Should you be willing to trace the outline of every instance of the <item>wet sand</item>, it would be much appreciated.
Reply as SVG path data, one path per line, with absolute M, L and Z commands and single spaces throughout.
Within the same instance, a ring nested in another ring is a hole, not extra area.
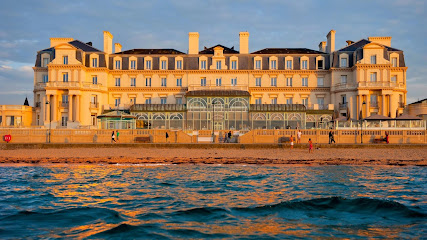
M 227 149 L 223 148 L 205 149 L 171 148 L 95 148 L 71 148 L 49 149 L 24 149 L 0 150 L 0 164 L 10 164 L 19 163 L 23 164 L 70 163 L 97 164 L 217 164 L 293 164 L 316 165 L 391 165 L 404 166 L 408 165 L 427 166 L 427 148 L 401 149 L 380 148 L 376 149 L 346 148 L 331 148 L 315 149 L 313 153 L 308 153 L 308 150 L 299 148 L 290 150 L 289 148 L 282 149 L 278 148 L 274 149 Z

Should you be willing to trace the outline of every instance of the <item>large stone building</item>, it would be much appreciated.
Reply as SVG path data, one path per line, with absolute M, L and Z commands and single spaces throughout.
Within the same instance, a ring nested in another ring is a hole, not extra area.
M 202 129 L 214 129 L 309 128 L 325 126 L 334 116 L 347 116 L 351 118 L 367 117 L 375 113 L 393 117 L 402 111 L 406 101 L 406 69 L 403 51 L 391 47 L 391 37 L 371 37 L 354 42 L 348 40 L 346 47 L 335 50 L 335 31 L 331 30 L 327 35 L 327 41 L 320 42 L 318 51 L 305 48 L 268 48 L 249 52 L 249 32 L 240 32 L 240 50 L 219 45 L 200 50 L 198 32 L 189 32 L 189 47 L 187 53 L 172 49 L 133 49 L 123 51 L 121 44 L 115 42 L 113 51 L 113 35 L 105 30 L 103 51 L 94 48 L 90 42 L 86 43 L 70 38 L 51 38 L 50 47 L 38 52 L 34 69 L 34 79 L 35 125 L 48 125 L 51 119 L 52 127 L 139 128 L 169 128 L 193 130 Z M 121 114 L 104 114 L 121 109 L 137 119 L 131 125 L 124 121 L 112 121 Z

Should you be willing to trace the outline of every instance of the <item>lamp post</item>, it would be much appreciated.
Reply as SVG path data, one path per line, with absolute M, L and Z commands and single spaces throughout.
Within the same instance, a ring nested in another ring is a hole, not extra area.
M 48 139 L 48 143 L 51 143 L 51 121 L 52 107 L 51 103 L 48 101 L 46 101 L 46 105 L 50 104 L 49 105 L 49 126 Z
M 362 121 L 363 117 L 363 106 L 367 103 L 364 101 L 363 100 L 362 105 L 361 113 L 360 116 L 361 114 L 360 118 L 361 134 L 361 144 L 363 144 L 363 119 Z

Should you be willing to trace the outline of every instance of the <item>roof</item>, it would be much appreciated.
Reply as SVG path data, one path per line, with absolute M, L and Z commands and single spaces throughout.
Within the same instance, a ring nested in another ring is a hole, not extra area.
M 401 115 L 395 118 L 395 120 L 423 120 L 423 119 L 419 117 L 406 114 L 402 114 L 404 115 Z
M 240 90 L 197 90 L 193 91 L 189 91 L 184 95 L 189 96 L 250 96 L 250 94 L 248 91 Z
M 425 101 L 427 101 L 427 98 L 420 100 L 416 102 L 410 103 L 413 104 L 417 104 L 421 103 Z
M 175 55 L 186 54 L 182 52 L 174 49 L 130 49 L 132 50 L 121 51 L 123 52 L 115 53 L 116 54 L 139 54 L 148 55 L 152 54 L 157 55 Z
M 266 49 L 259 50 L 255 52 L 251 53 L 254 54 L 325 54 L 325 52 L 322 52 L 305 48 L 264 48 Z
M 136 118 L 136 117 L 125 112 L 121 111 L 111 111 L 113 112 L 109 112 L 102 115 L 100 115 L 96 118 Z
M 339 50 L 337 50 L 341 52 L 344 51 L 350 51 L 352 52 L 370 43 L 371 43 L 371 41 L 364 39 L 362 39 L 358 41 Z M 401 51 L 401 50 L 387 46 L 380 44 L 381 45 L 385 47 L 388 51 Z
M 214 48 L 220 46 L 218 47 L 222 47 L 224 49 L 223 52 L 225 54 L 239 54 L 239 52 L 235 50 L 234 51 L 234 46 L 231 48 L 229 48 L 219 44 L 218 44 L 214 46 L 209 48 L 205 48 L 205 49 L 199 52 L 199 54 L 214 54 Z
M 393 120 L 392 118 L 381 115 L 375 114 L 373 115 L 372 115 L 363 119 L 364 120 Z
M 99 50 L 86 43 L 84 43 L 79 40 L 75 40 L 68 43 L 72 45 L 75 47 L 80 49 L 85 52 L 103 52 Z

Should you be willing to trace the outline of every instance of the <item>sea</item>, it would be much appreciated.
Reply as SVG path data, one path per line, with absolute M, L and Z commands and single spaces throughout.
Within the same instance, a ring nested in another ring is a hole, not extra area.
M 427 210 L 426 185 L 427 168 L 414 166 L 347 166 L 259 165 L 111 165 L 69 165 L 54 164 L 50 165 L 0 165 L 0 239 L 294 239 L 427 239 Z

